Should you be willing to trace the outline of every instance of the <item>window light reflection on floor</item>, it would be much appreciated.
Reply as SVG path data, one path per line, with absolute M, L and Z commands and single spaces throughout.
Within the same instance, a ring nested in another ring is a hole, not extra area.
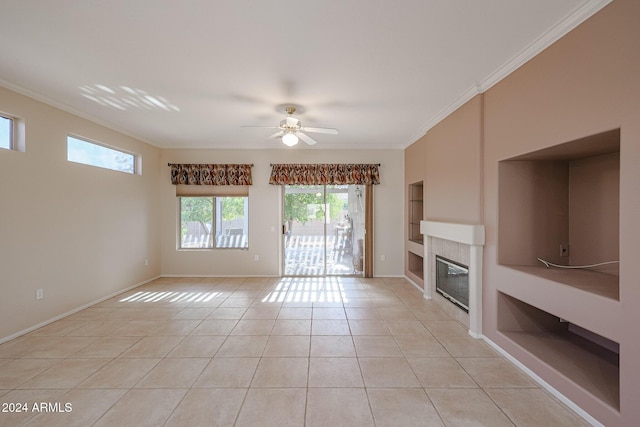
M 342 280 L 338 277 L 303 277 L 301 278 L 284 278 L 275 286 L 273 291 L 263 298 L 261 302 L 288 302 L 292 303 L 309 302 L 315 302 L 319 303 L 324 302 L 348 302 L 343 290 Z
M 343 303 L 348 301 L 344 291 L 343 280 L 339 277 L 286 277 L 279 280 L 273 288 L 261 301 L 266 302 L 303 303 Z M 206 292 L 150 291 L 138 291 L 119 300 L 121 302 L 139 303 L 178 302 L 207 302 L 217 297 L 226 297 L 225 293 L 212 291 Z
M 120 302 L 198 302 L 206 302 L 222 294 L 219 292 L 172 292 L 168 291 L 164 292 L 153 292 L 149 291 L 145 292 L 141 291 L 120 300 Z

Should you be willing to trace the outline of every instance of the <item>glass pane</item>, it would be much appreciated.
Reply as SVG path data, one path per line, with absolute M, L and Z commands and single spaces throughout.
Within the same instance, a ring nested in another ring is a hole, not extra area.
M 221 248 L 248 248 L 248 197 L 216 197 L 216 247 Z
M 135 171 L 135 157 L 134 155 L 82 140 L 72 137 L 67 137 L 68 147 L 68 160 L 79 163 L 133 174 Z
M 213 224 L 214 198 L 210 197 L 182 197 L 180 200 L 180 248 L 213 248 Z
M 327 204 L 329 208 L 331 219 L 327 226 L 327 274 L 334 275 L 363 275 L 364 214 L 364 187 L 356 185 L 332 185 L 327 187 Z
M 285 270 L 285 275 L 304 276 L 316 276 L 325 274 L 325 228 L 328 217 L 324 214 L 327 210 L 324 201 L 324 186 L 286 185 L 284 199 L 284 213 L 285 240 L 284 244 Z
M 360 275 L 364 275 L 364 248 L 365 226 L 365 207 L 366 201 L 365 199 L 366 193 L 364 185 L 349 185 L 348 202 L 348 211 L 349 223 L 351 227 L 351 242 L 352 246 L 350 250 L 352 255 L 351 262 L 353 274 Z
M 0 148 L 12 149 L 12 133 L 13 122 L 11 119 L 0 116 Z
M 326 201 L 329 221 L 327 223 L 327 269 L 326 274 L 331 275 L 337 275 L 352 274 L 354 270 L 352 261 L 353 251 L 353 220 L 350 215 L 349 206 L 349 185 L 328 185 L 326 188 Z

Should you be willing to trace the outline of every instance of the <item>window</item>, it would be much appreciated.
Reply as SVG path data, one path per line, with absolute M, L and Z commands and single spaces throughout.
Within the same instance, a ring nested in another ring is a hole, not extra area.
M 67 140 L 67 160 L 74 162 L 113 170 L 133 174 L 137 173 L 136 162 L 136 156 L 132 154 L 77 138 L 68 135 Z
M 25 124 L 24 120 L 14 116 L 0 112 L 0 149 L 15 150 L 13 151 L 25 152 Z
M 218 196 L 216 197 L 179 197 L 179 224 L 180 228 L 179 249 L 201 249 L 224 248 L 248 249 L 248 197 L 229 196 L 225 197 Z
M 13 149 L 13 145 L 14 129 L 13 119 L 4 116 L 0 116 L 0 148 L 9 149 Z

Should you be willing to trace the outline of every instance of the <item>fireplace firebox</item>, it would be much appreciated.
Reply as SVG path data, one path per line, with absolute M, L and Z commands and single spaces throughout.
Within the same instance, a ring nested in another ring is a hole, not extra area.
M 436 255 L 436 291 L 455 305 L 468 313 L 469 311 L 469 270 L 467 266 L 452 260 Z

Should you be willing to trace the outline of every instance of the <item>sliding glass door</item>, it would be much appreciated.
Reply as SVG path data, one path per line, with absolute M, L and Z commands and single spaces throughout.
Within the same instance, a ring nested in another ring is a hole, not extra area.
M 364 253 L 365 196 L 364 185 L 330 185 L 324 186 L 284 185 L 283 230 L 284 246 L 284 275 L 290 276 L 359 275 L 363 274 Z

